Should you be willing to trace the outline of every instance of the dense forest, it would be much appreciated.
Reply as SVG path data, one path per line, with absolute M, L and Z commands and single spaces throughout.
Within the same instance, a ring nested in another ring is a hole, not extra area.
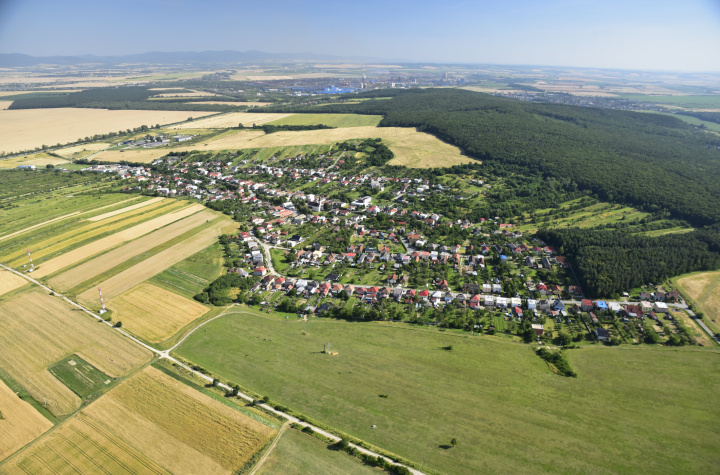
M 674 275 L 699 270 L 712 270 L 720 267 L 720 227 L 717 226 L 684 234 L 669 234 L 657 237 L 649 237 L 642 235 L 633 235 L 620 230 L 611 231 L 573 228 L 561 230 L 539 230 L 538 237 L 554 245 L 568 258 L 575 269 L 579 271 L 580 284 L 587 295 L 591 297 L 612 296 L 650 282 L 658 283 Z
M 222 112 L 244 109 L 247 107 L 222 104 L 190 104 L 187 97 L 158 100 L 148 99 L 159 92 L 168 93 L 177 93 L 188 92 L 183 89 L 158 91 L 152 90 L 150 86 L 124 86 L 118 87 L 98 88 L 69 93 L 65 95 L 35 95 L 24 98 L 20 96 L 10 105 L 9 109 L 64 108 L 101 108 L 113 110 L 172 110 L 205 111 Z M 207 97 L 193 97 L 191 102 L 198 102 L 209 99 Z M 221 100 L 234 100 L 222 97 Z M 217 101 L 218 97 L 209 96 Z
M 416 127 L 460 148 L 469 156 L 483 160 L 489 171 L 497 173 L 541 174 L 563 181 L 570 181 L 608 201 L 629 204 L 651 212 L 666 208 L 675 217 L 699 226 L 720 222 L 720 138 L 702 132 L 676 118 L 662 115 L 552 104 L 536 104 L 455 89 L 416 89 L 410 90 L 381 90 L 360 95 L 367 97 L 393 96 L 391 100 L 369 100 L 356 104 L 325 105 L 320 108 L 292 108 L 296 112 L 359 113 L 385 115 L 381 126 Z

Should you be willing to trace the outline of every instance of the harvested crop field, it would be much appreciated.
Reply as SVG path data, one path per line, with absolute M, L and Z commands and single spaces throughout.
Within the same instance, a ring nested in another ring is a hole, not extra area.
M 148 149 L 111 150 L 102 151 L 92 157 L 94 159 L 106 162 L 126 161 L 136 163 L 149 163 L 156 159 L 164 156 L 172 152 L 174 150 L 163 146 L 163 147 Z
M 69 354 L 76 354 L 110 377 L 123 376 L 136 367 L 150 360 L 151 353 L 135 344 L 107 326 L 98 322 L 57 297 L 51 296 L 39 289 L 32 289 L 0 302 L 0 364 L 4 371 L 31 394 L 34 399 L 40 402 L 47 400 L 49 410 L 56 415 L 68 414 L 79 407 L 81 402 L 77 395 L 50 374 L 47 368 Z
M 157 197 L 145 201 L 109 212 L 88 218 L 87 220 L 93 222 L 102 220 L 114 216 L 128 212 L 150 205 L 164 200 L 163 198 Z
M 429 134 L 419 132 L 413 128 L 359 126 L 305 131 L 282 131 L 270 134 L 264 134 L 258 131 L 240 131 L 223 134 L 214 139 L 210 139 L 207 143 L 181 148 L 180 150 L 197 151 L 256 148 L 318 144 L 332 144 L 339 141 L 363 138 L 382 138 L 396 156 L 388 163 L 392 165 L 402 165 L 415 168 L 444 167 L 477 161 L 461 154 L 460 149 L 448 144 Z
M 18 397 L 4 382 L 0 380 L 0 462 L 33 440 L 52 427 L 52 423 L 44 417 L 29 404 Z
M 101 284 L 105 298 L 111 299 L 129 290 L 139 283 L 148 279 L 203 249 L 215 243 L 218 237 L 224 233 L 237 229 L 237 224 L 222 220 L 210 227 L 152 256 L 124 271 L 108 279 Z M 95 289 L 91 289 L 77 296 L 80 301 L 98 305 L 99 297 Z
M 292 114 L 282 113 L 254 113 L 236 112 L 219 115 L 172 126 L 173 129 L 215 128 L 230 128 L 237 127 L 241 123 L 245 126 L 260 125 L 290 116 Z
M 720 332 L 720 271 L 703 272 L 676 279 L 677 284 L 686 295 L 695 302 L 699 310 L 705 313 L 713 328 Z
M 176 294 L 151 284 L 143 283 L 109 301 L 106 306 L 113 312 L 114 319 L 123 322 L 123 326 L 136 335 L 152 343 L 162 342 L 170 337 L 182 328 L 207 312 L 208 308 L 197 302 L 180 296 Z
M 204 207 L 194 204 L 178 212 L 165 215 L 77 249 L 44 264 L 38 269 L 45 273 L 40 275 L 47 275 L 74 263 L 78 262 L 123 242 L 134 240 L 67 271 L 49 280 L 49 284 L 60 289 L 66 290 L 103 273 L 142 253 L 146 252 L 163 243 L 195 228 L 215 216 L 211 211 L 201 211 Z
M 314 125 L 321 124 L 334 127 L 347 127 L 370 126 L 374 127 L 378 125 L 383 117 L 379 115 L 343 114 L 293 114 L 289 116 L 269 123 L 271 125 Z
M 78 138 L 133 128 L 143 125 L 166 124 L 182 121 L 190 117 L 203 117 L 213 113 L 209 112 L 181 111 L 117 110 L 67 108 L 50 109 L 0 110 L 0 152 L 8 153 L 31 149 L 44 145 L 53 145 L 77 140 Z
M 1 471 L 33 473 L 75 473 L 119 473 L 230 474 L 239 472 L 259 449 L 275 434 L 275 430 L 185 385 L 156 369 L 149 367 L 119 386 L 85 409 L 58 429 L 9 461 Z
M 0 296 L 19 288 L 28 283 L 27 280 L 3 268 L 0 268 Z

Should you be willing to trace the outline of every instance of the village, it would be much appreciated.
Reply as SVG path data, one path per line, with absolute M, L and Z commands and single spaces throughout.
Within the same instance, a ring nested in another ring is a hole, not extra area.
M 662 338 L 690 339 L 675 311 L 684 305 L 679 294 L 671 289 L 653 288 L 608 299 L 586 300 L 565 259 L 557 250 L 496 217 L 483 218 L 478 222 L 451 219 L 422 205 L 434 195 L 446 196 L 449 186 L 425 178 L 380 176 L 371 171 L 349 174 L 343 168 L 342 154 L 312 157 L 302 155 L 263 162 L 229 157 L 228 161 L 205 155 L 168 156 L 147 166 L 93 165 L 87 171 L 115 173 L 125 182 L 124 190 L 195 199 L 242 222 L 239 234 L 225 237 L 226 260 L 232 273 L 255 280 L 249 292 L 255 295 L 250 301 L 267 311 L 280 306 L 287 295 L 294 303 L 281 308 L 295 310 L 300 316 L 329 313 L 361 306 L 378 309 L 372 317 L 417 321 L 481 333 L 518 335 L 532 331 L 535 337 L 548 340 L 567 332 L 577 342 L 586 340 L 621 344 L 647 341 L 650 331 Z M 484 181 L 474 177 L 466 179 L 468 186 L 485 187 Z M 453 195 L 449 198 L 461 202 L 470 196 Z

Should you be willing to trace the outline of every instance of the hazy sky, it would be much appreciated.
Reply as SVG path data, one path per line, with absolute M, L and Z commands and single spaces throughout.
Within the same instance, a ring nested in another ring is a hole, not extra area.
M 0 0 L 0 53 L 19 52 L 36 56 L 92 54 L 115 55 L 153 51 L 257 50 L 269 52 L 309 52 L 343 56 L 362 56 L 412 61 L 582 66 L 612 68 L 702 71 L 720 71 L 720 0 L 442 0 L 286 1 L 207 0 L 199 3 L 187 0 Z

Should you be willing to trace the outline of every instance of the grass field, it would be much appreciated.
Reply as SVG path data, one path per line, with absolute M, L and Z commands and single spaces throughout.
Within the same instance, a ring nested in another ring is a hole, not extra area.
M 202 117 L 211 114 L 210 112 L 122 110 L 60 108 L 52 109 L 0 110 L 0 152 L 16 152 L 46 145 L 64 144 L 79 138 L 133 128 L 143 125 L 167 124 L 182 121 L 190 117 Z
M 253 125 L 260 125 L 290 116 L 292 114 L 280 113 L 256 113 L 234 112 L 232 113 L 222 114 L 200 120 L 196 120 L 189 122 L 173 126 L 172 129 L 219 128 L 217 129 L 228 128 L 232 128 L 237 127 L 241 123 L 245 126 L 249 127 Z
M 624 99 L 637 100 L 637 101 L 658 103 L 677 106 L 687 108 L 720 108 L 720 95 L 663 95 L 641 94 L 618 94 L 618 96 Z
M 143 283 L 111 300 L 107 304 L 108 309 L 112 310 L 114 320 L 123 322 L 123 327 L 139 337 L 151 343 L 156 343 L 164 341 L 188 324 L 208 311 L 208 308 L 197 302 L 150 284 Z
M 180 347 L 177 354 L 313 418 L 444 473 L 531 472 L 684 472 L 713 473 L 719 469 L 717 427 L 720 415 L 712 403 L 720 381 L 720 360 L 713 350 L 620 349 L 590 348 L 570 352 L 570 360 L 579 378 L 558 377 L 525 345 L 487 337 L 468 337 L 403 325 L 354 323 L 314 319 L 305 323 L 254 313 L 231 314 L 204 325 L 207 331 L 193 333 Z M 327 342 L 338 355 L 329 357 L 321 352 Z M 448 448 L 451 437 L 459 440 L 457 448 Z M 441 349 L 452 344 L 452 352 Z
M 192 236 L 172 246 L 113 276 L 101 283 L 105 298 L 111 299 L 129 290 L 137 284 L 150 278 L 201 250 L 214 244 L 219 236 L 225 233 L 237 228 L 237 224 L 224 219 L 216 218 L 217 222 Z M 77 297 L 79 301 L 94 305 L 99 303 L 97 292 L 93 287 Z
M 152 278 L 149 282 L 184 297 L 191 298 L 198 293 L 215 279 L 220 276 L 224 268 L 223 250 L 218 243 L 187 258 Z
M 0 268 L 0 296 L 7 293 L 19 288 L 28 283 L 27 280 L 3 268 Z
M 514 228 L 524 233 L 535 233 L 539 227 L 548 226 L 559 228 L 578 227 L 582 228 L 593 227 L 604 224 L 611 224 L 623 221 L 630 221 L 646 217 L 650 214 L 633 208 L 621 205 L 599 202 L 583 206 L 579 209 L 570 209 L 580 203 L 580 199 L 576 199 L 560 204 L 559 209 L 542 209 L 534 211 L 535 220 L 526 224 L 522 224 Z M 531 216 L 527 213 L 522 219 L 526 219 Z
M 73 159 L 82 158 L 88 155 L 112 146 L 110 143 L 98 142 L 92 142 L 94 143 L 89 143 L 55 150 L 55 153 L 64 157 Z
M 389 164 L 420 168 L 448 166 L 476 161 L 461 154 L 458 148 L 445 143 L 431 135 L 419 132 L 412 128 L 403 128 L 359 126 L 333 129 L 326 129 L 307 131 L 284 131 L 268 134 L 253 130 L 233 131 L 219 135 L 205 143 L 182 148 L 182 150 L 193 151 L 278 147 L 317 144 L 332 144 L 339 141 L 361 138 L 383 138 L 396 156 Z
M 14 200 L 12 208 L 5 208 L 0 216 L 0 242 L 9 238 L 37 228 L 46 226 L 54 222 L 64 220 L 81 213 L 86 214 L 91 214 L 97 210 L 127 202 L 129 198 L 125 195 L 113 194 L 94 195 L 88 194 L 75 195 L 71 190 L 60 190 L 48 194 L 43 197 L 36 197 Z
M 159 244 L 182 234 L 200 225 L 205 221 L 212 218 L 213 214 L 208 211 L 198 211 L 203 208 L 199 205 L 192 205 L 176 212 L 166 214 L 98 240 L 69 252 L 47 262 L 38 268 L 38 276 L 47 276 L 75 263 L 80 262 L 120 244 L 123 245 L 68 270 L 50 279 L 49 283 L 57 288 L 68 289 L 75 286 L 120 264 L 128 259 L 151 249 Z
M 64 232 L 56 232 L 60 230 L 44 232 L 44 229 L 37 230 L 31 235 L 18 240 L 9 242 L 3 252 L 8 252 L 2 256 L 12 267 L 27 264 L 26 249 L 32 250 L 32 257 L 36 265 L 76 248 L 95 242 L 106 243 L 101 239 L 118 233 L 128 228 L 135 227 L 186 205 L 185 203 L 169 200 L 150 207 L 123 215 L 114 216 L 101 221 L 93 222 L 77 222 L 81 225 L 77 227 L 68 226 L 69 230 Z M 121 235 L 121 237 L 128 237 L 126 233 Z
M 55 166 L 60 166 L 69 163 L 66 159 L 51 156 L 44 153 L 39 153 L 30 155 L 13 157 L 4 159 L 0 159 L 0 168 L 15 168 L 21 165 L 34 165 L 38 168 L 44 168 L 49 164 Z
M 674 278 L 674 280 L 681 291 L 691 299 L 698 307 L 695 311 L 700 311 L 704 313 L 709 322 L 709 326 L 716 332 L 720 331 L 720 271 L 695 273 L 684 277 Z
M 111 379 L 92 365 L 75 354 L 65 358 L 48 368 L 48 371 L 82 399 L 92 394 L 105 385 L 110 383 Z
M 58 298 L 49 295 L 38 289 L 32 289 L 0 301 L 0 367 L 29 392 L 36 401 L 46 400 L 50 411 L 56 415 L 67 414 L 80 406 L 80 398 L 48 372 L 48 367 L 70 354 L 76 354 L 102 372 L 112 377 L 124 376 L 135 367 L 150 360 L 151 354 L 120 335 L 107 326 L 99 323 Z
M 88 407 L 55 431 L 16 456 L 0 468 L 1 473 L 121 473 L 230 474 L 238 472 L 274 434 L 275 430 L 185 385 L 156 369 L 149 367 L 116 388 L 94 404 Z
M 358 475 L 383 473 L 378 470 L 363 464 L 360 460 L 341 451 L 330 450 L 327 444 L 311 436 L 290 428 L 283 434 L 272 452 L 258 470 L 257 475 L 303 475 L 311 473 L 324 474 L 339 474 Z
M 52 423 L 44 417 L 29 404 L 18 397 L 4 382 L 0 381 L 0 462 L 52 427 Z
M 294 114 L 287 117 L 269 122 L 270 125 L 312 125 L 321 124 L 333 127 L 340 127 L 377 126 L 383 117 L 379 115 L 341 114 Z

